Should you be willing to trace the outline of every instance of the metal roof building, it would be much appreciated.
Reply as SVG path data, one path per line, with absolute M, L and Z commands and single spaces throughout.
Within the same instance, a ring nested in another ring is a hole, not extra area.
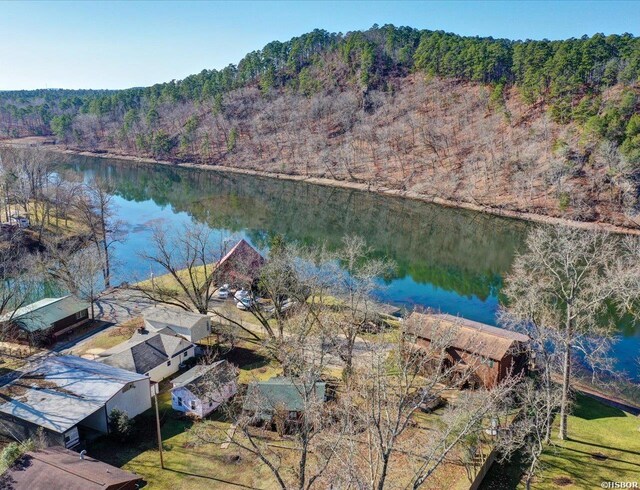
M 126 412 L 131 418 L 151 407 L 149 378 L 145 376 L 101 363 L 73 356 L 49 356 L 22 372 L 19 376 L 0 388 L 0 418 L 6 424 L 20 421 L 35 427 L 41 427 L 53 433 L 62 434 L 79 424 L 83 424 L 90 428 L 102 432 L 108 432 L 108 415 L 113 408 L 118 408 Z
M 295 379 L 284 377 L 275 377 L 266 381 L 254 382 L 249 384 L 243 407 L 245 411 L 254 412 L 259 419 L 269 420 L 278 409 L 282 409 L 299 414 L 304 412 L 307 404 L 311 402 L 324 403 L 326 394 L 326 382 L 317 382 L 311 387 L 305 386 L 303 382 Z M 310 394 L 306 394 L 306 389 L 310 389 Z
M 71 295 L 58 298 L 46 298 L 6 314 L 0 317 L 0 323 L 7 323 L 9 327 L 6 331 L 8 336 L 18 339 L 27 339 L 31 342 L 48 343 L 63 335 L 68 333 L 90 321 L 88 311 L 90 304 Z

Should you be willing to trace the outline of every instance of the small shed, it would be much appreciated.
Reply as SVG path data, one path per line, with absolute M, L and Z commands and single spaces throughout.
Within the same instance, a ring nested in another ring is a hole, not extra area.
M 182 337 L 175 335 L 144 333 L 137 333 L 129 340 L 101 353 L 98 360 L 106 364 L 150 377 L 151 381 L 156 383 L 161 381 L 178 371 L 182 363 L 194 357 L 196 346 Z
M 406 319 L 407 333 L 414 336 L 419 346 L 427 346 L 432 342 L 438 341 L 443 343 L 447 350 L 449 362 L 460 367 L 473 369 L 475 377 L 485 387 L 489 388 L 498 384 L 509 375 L 517 375 L 527 368 L 525 345 L 530 339 L 526 335 L 447 314 L 431 314 L 414 312 Z
M 293 422 L 302 418 L 309 404 L 324 403 L 326 398 L 326 382 L 317 382 L 312 385 L 308 385 L 299 379 L 286 377 L 275 377 L 265 381 L 253 382 L 249 384 L 243 407 L 244 412 L 263 422 L 272 422 L 275 414 L 279 412 L 286 412 L 287 421 Z
M 140 476 L 70 450 L 59 446 L 53 446 L 48 448 L 26 453 L 16 460 L 12 466 L 0 476 L 0 488 L 16 490 L 46 490 L 57 488 L 68 490 L 134 490 L 140 487 L 142 480 Z
M 163 305 L 155 305 L 143 310 L 142 315 L 146 329 L 151 332 L 156 333 L 170 333 L 179 335 L 191 342 L 196 343 L 210 335 L 211 331 L 211 326 L 210 319 L 207 315 L 191 312 L 175 307 Z
M 41 427 L 49 444 L 73 447 L 79 444 L 82 431 L 105 434 L 109 432 L 109 415 L 115 407 L 133 418 L 151 407 L 150 381 L 148 377 L 98 362 L 74 356 L 60 356 L 50 355 L 16 375 L 14 379 L 0 388 L 0 433 L 12 438 L 25 439 L 33 437 Z
M 225 359 L 208 365 L 199 365 L 172 380 L 172 406 L 175 410 L 202 418 L 216 409 L 223 403 L 236 394 L 237 390 L 236 373 L 234 368 Z
M 90 304 L 72 295 L 68 295 L 60 298 L 46 298 L 20 308 L 0 317 L 0 322 L 9 322 L 14 328 L 17 337 L 32 339 L 36 337 L 52 341 L 61 336 L 74 330 L 89 321 L 88 311 Z

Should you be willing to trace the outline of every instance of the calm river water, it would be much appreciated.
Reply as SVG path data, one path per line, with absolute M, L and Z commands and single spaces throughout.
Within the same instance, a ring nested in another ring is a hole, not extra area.
M 139 258 L 138 252 L 148 249 L 154 222 L 174 226 L 193 222 L 204 223 L 227 236 L 243 237 L 263 251 L 271 236 L 279 233 L 287 239 L 309 244 L 324 243 L 329 247 L 339 247 L 344 234 L 356 234 L 365 238 L 377 255 L 393 259 L 397 265 L 396 275 L 388 281 L 380 300 L 401 306 L 425 306 L 494 325 L 503 277 L 510 268 L 515 252 L 522 247 L 530 223 L 408 200 L 381 196 L 364 192 L 261 177 L 85 157 L 56 156 L 62 177 L 69 180 L 88 180 L 95 176 L 107 178 L 114 184 L 118 217 L 125 223 L 128 233 L 124 242 L 118 245 L 115 253 L 118 263 L 114 283 L 149 278 L 150 266 Z M 639 368 L 635 360 L 640 354 L 640 330 L 630 327 L 622 331 L 615 350 L 619 368 L 638 376 Z

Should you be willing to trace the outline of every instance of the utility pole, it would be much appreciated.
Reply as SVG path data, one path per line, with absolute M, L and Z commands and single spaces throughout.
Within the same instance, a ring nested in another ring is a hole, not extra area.
M 162 442 L 161 429 L 159 415 L 158 403 L 157 396 L 157 391 L 154 397 L 155 407 L 156 421 L 157 431 L 158 445 L 160 457 L 160 464 L 162 469 L 164 469 L 163 456 Z

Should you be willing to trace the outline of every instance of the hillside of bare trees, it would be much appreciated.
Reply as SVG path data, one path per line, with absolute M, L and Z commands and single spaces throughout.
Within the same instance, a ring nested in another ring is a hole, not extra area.
M 640 165 L 640 40 L 630 35 L 595 36 L 561 41 L 517 41 L 459 36 L 439 31 L 422 31 L 406 27 L 375 26 L 367 31 L 335 34 L 317 30 L 285 42 L 273 42 L 222 70 L 207 70 L 182 80 L 122 91 L 33 91 L 0 93 L 0 135 L 5 138 L 53 134 L 58 144 L 72 149 L 330 179 L 413 192 L 425 197 L 586 221 L 606 222 L 629 227 L 639 227 L 638 172 Z

